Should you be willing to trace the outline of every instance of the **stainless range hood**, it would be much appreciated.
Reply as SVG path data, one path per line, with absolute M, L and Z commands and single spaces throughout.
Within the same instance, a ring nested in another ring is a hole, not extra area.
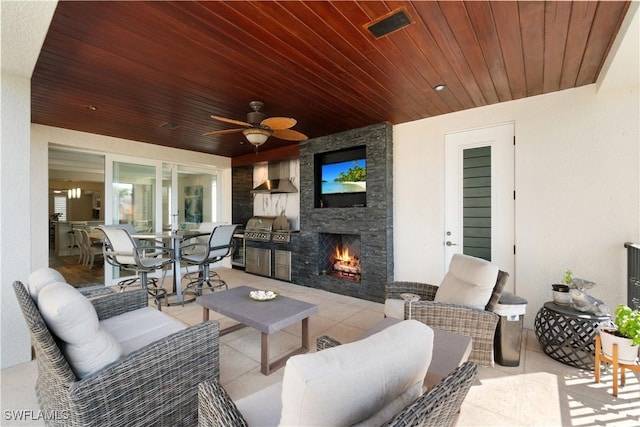
M 268 166 L 268 179 L 264 182 L 252 190 L 251 193 L 258 194 L 296 193 L 298 190 L 290 179 L 290 175 L 289 162 L 280 162 L 275 164 L 270 163 Z

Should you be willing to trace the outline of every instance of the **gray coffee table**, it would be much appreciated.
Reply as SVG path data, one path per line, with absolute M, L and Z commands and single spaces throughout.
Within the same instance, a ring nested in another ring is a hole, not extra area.
M 209 310 L 215 311 L 241 323 L 221 330 L 220 337 L 247 326 L 261 331 L 261 371 L 265 376 L 283 366 L 289 357 L 297 354 L 306 353 L 309 348 L 308 318 L 318 310 L 316 305 L 280 295 L 271 301 L 255 301 L 249 297 L 249 292 L 257 289 L 245 285 L 227 290 L 214 292 L 210 294 L 197 297 L 196 303 L 203 306 L 203 321 L 209 321 Z M 283 357 L 270 363 L 268 355 L 269 341 L 269 335 L 299 321 L 302 321 L 301 347 L 289 353 Z

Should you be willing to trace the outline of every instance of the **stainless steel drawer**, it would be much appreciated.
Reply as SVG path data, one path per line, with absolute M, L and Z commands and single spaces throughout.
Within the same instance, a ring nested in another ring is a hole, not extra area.
M 291 252 L 282 250 L 274 250 L 274 256 L 275 260 L 274 267 L 274 278 L 280 279 L 282 280 L 291 281 Z

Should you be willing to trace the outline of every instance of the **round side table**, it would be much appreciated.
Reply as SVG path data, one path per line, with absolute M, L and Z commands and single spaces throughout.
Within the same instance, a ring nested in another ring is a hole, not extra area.
M 536 315 L 534 325 L 535 334 L 545 353 L 552 358 L 567 365 L 589 370 L 593 369 L 595 356 L 595 337 L 599 323 L 610 321 L 610 315 L 597 315 L 580 312 L 569 306 L 563 306 L 550 302 L 546 302 Z

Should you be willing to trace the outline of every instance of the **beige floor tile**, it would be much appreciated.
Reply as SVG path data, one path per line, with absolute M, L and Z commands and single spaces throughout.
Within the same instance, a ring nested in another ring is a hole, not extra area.
M 358 308 L 342 303 L 329 301 L 324 303 L 318 304 L 318 311 L 317 315 L 330 319 L 338 321 L 343 321 L 347 318 L 362 310 Z
M 362 311 L 357 312 L 351 316 L 343 320 L 343 323 L 360 328 L 361 329 L 367 330 L 380 321 L 384 319 L 383 314 L 379 312 L 364 310 L 360 310 Z
M 309 318 L 309 335 L 311 340 L 315 340 L 315 338 L 319 336 L 324 334 L 330 327 L 334 326 L 339 323 L 339 322 L 319 316 L 314 315 Z M 293 335 L 300 337 L 302 330 L 301 326 L 301 322 L 298 322 L 283 329 L 283 330 Z
M 5 426 L 15 425 L 20 427 L 25 426 L 43 426 L 45 421 L 26 417 L 39 409 L 34 387 L 37 377 L 37 364 L 34 360 L 30 362 L 21 364 L 2 370 L 0 377 L 2 389 L 1 395 L 2 413 L 2 421 L 0 421 L 0 425 Z
M 490 378 L 483 372 L 494 368 L 481 368 L 479 376 L 481 385 L 474 385 L 470 390 L 465 401 L 507 418 L 519 419 L 519 415 L 521 410 L 523 389 L 525 380 L 522 376 L 516 375 L 501 375 Z
M 501 415 L 487 409 L 482 405 L 478 406 L 474 401 L 473 403 L 470 399 L 466 399 L 461 408 L 459 416 L 456 425 L 459 427 L 483 427 L 516 426 L 520 424 L 516 419 Z
M 249 328 L 245 328 L 248 332 L 243 334 L 236 339 L 230 340 L 225 344 L 233 349 L 246 355 L 256 361 L 260 362 L 261 358 L 261 333 L 255 329 Z M 283 331 L 279 331 L 269 335 L 269 359 L 273 360 L 301 346 L 301 338 Z M 228 335 L 236 334 L 234 333 Z
M 339 323 L 327 330 L 324 334 L 342 343 L 352 342 L 359 338 L 365 331 L 364 329 L 353 326 L 343 323 Z
M 220 382 L 224 385 L 248 373 L 255 368 L 259 368 L 260 364 L 259 362 L 236 350 L 223 343 L 220 348 Z
M 229 395 L 234 401 L 263 389 L 274 383 L 282 381 L 282 369 L 272 373 L 270 375 L 266 376 L 262 374 L 258 366 L 244 375 L 233 380 L 227 383 L 221 383 Z

